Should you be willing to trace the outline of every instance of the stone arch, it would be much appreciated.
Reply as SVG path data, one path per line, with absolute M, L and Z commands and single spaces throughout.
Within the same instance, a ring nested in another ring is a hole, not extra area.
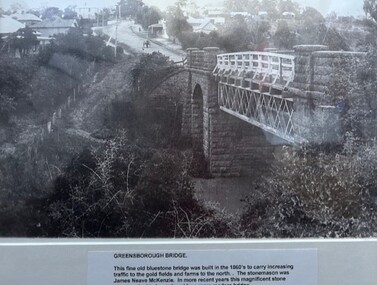
M 193 151 L 195 155 L 202 156 L 204 157 L 204 149 L 203 145 L 204 135 L 203 109 L 204 101 L 203 96 L 203 92 L 200 84 L 196 84 L 193 91 L 192 96 L 192 126 L 191 130 Z
M 191 100 L 192 106 L 192 114 L 191 112 L 192 123 L 191 127 L 192 143 L 193 159 L 192 164 L 193 170 L 192 174 L 199 177 L 208 176 L 208 163 L 207 159 L 205 155 L 204 143 L 205 139 L 204 118 L 204 96 L 202 88 L 199 84 L 195 84 L 194 91 L 193 91 Z

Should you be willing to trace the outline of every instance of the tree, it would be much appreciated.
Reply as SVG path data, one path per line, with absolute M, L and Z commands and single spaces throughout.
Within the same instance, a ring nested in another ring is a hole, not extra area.
M 295 13 L 296 17 L 299 13 L 299 4 L 290 0 L 279 0 L 278 6 L 278 10 L 280 14 L 280 15 L 285 12 L 290 12 Z
M 221 36 L 219 40 L 220 46 L 225 49 L 229 52 L 248 50 L 250 44 L 252 40 L 252 33 L 247 24 L 245 20 L 242 16 L 237 16 L 232 18 L 222 30 L 220 33 Z
M 259 0 L 250 0 L 249 8 L 249 12 L 251 12 L 253 14 L 257 15 L 261 8 L 261 5 Z
M 121 15 L 122 18 L 126 17 L 130 17 L 134 19 L 144 5 L 144 3 L 140 0 L 120 0 L 117 4 L 118 7 L 120 7 L 120 11 Z
M 13 40 L 13 44 L 15 48 L 19 50 L 21 57 L 23 57 L 29 54 L 30 49 L 35 48 L 39 43 L 37 39 L 37 36 L 34 34 L 32 29 L 28 27 L 24 27 L 26 28 L 19 29 L 16 34 Z
M 10 117 L 11 112 L 15 110 L 15 105 L 14 98 L 0 92 L 0 125 L 8 123 L 9 115 Z
M 54 191 L 43 203 L 47 209 L 46 215 L 48 219 L 44 225 L 50 236 L 91 237 L 100 237 L 119 236 L 121 226 L 127 217 L 128 207 L 132 205 L 133 195 L 132 193 L 138 181 L 138 174 L 143 163 L 140 159 L 138 150 L 129 144 L 124 132 L 121 132 L 113 139 L 108 142 L 102 149 L 92 152 L 85 150 L 78 156 L 74 158 L 63 174 L 55 180 Z
M 43 11 L 42 15 L 42 19 L 51 19 L 55 17 L 62 17 L 63 13 L 59 8 L 55 7 L 48 7 Z
M 19 11 L 23 11 L 28 9 L 28 8 L 25 2 L 21 1 L 22 2 L 15 1 L 10 4 L 10 10 L 14 13 Z
M 3 112 L 8 113 L 18 104 L 20 104 L 23 102 L 28 101 L 28 93 L 30 93 L 30 80 L 35 74 L 35 72 L 38 68 L 32 58 L 27 57 L 20 60 L 15 60 L 12 57 L 0 56 L 0 65 L 3 67 L 0 71 L 0 91 L 2 98 L 2 103 Z
M 253 50 L 259 51 L 263 51 L 265 49 L 264 48 L 268 47 L 268 39 L 270 36 L 271 25 L 266 21 L 253 21 L 251 25 L 251 39 L 250 48 Z
M 40 209 L 45 209 L 41 225 L 49 236 L 84 237 L 231 237 L 236 235 L 235 227 L 230 217 L 213 207 L 206 206 L 195 198 L 192 184 L 189 177 L 185 160 L 179 153 L 152 151 L 144 149 L 129 141 L 125 132 L 121 130 L 114 139 L 108 141 L 104 147 L 96 151 L 90 152 L 86 150 L 73 159 L 62 175 L 55 180 L 53 192 L 47 199 L 42 200 Z
M 144 29 L 148 29 L 149 26 L 153 24 L 157 24 L 160 20 L 162 18 L 161 13 L 158 8 L 146 6 L 143 6 L 143 7 L 140 12 L 136 15 L 136 22 L 140 24 L 141 24 Z
M 248 202 L 247 210 L 241 220 L 242 226 L 245 230 L 247 237 L 369 237 L 375 235 L 377 228 L 377 211 L 373 197 L 377 194 L 372 192 L 376 189 L 376 183 L 374 178 L 377 172 L 377 148 L 375 144 L 371 145 L 362 144 L 350 136 L 340 151 L 322 149 L 316 146 L 310 146 L 301 149 L 285 150 L 273 166 L 272 174 L 260 188 L 254 190 Z
M 296 36 L 294 31 L 290 29 L 289 24 L 285 21 L 279 21 L 277 29 L 273 37 L 274 42 L 275 46 L 279 48 L 290 49 L 296 44 Z
M 279 16 L 278 14 L 277 5 L 277 0 L 262 0 L 261 3 L 262 10 L 267 12 L 270 19 L 273 20 L 277 20 Z
M 306 7 L 300 16 L 300 18 L 305 26 L 312 26 L 312 27 L 325 23 L 325 19 L 321 13 L 317 10 L 314 8 L 310 7 Z
M 111 60 L 108 55 L 106 45 L 100 37 L 91 35 L 83 36 L 83 30 L 79 28 L 70 28 L 67 34 L 60 34 L 56 36 L 53 48 L 55 49 L 55 52 L 59 52 L 64 54 L 68 54 L 75 57 L 92 62 L 93 61 Z M 41 60 L 43 57 L 47 53 L 42 53 Z
M 178 38 L 181 44 L 183 49 L 192 48 L 196 48 L 203 49 L 204 47 L 215 46 L 220 47 L 221 39 L 222 39 L 218 32 L 217 31 L 213 31 L 209 33 L 210 34 L 191 32 L 182 32 Z
M 101 24 L 99 25 L 106 25 L 108 21 L 110 18 L 111 12 L 109 8 L 103 8 L 100 13 L 97 13 L 95 14 L 97 22 Z
M 377 101 L 375 96 L 377 89 L 377 70 L 376 66 L 377 62 L 377 46 L 369 46 L 365 59 L 359 59 L 353 63 L 357 66 L 356 70 L 348 70 L 348 74 L 341 66 L 335 71 L 340 74 L 336 88 L 331 88 L 331 95 L 338 95 L 345 104 L 343 115 L 344 132 L 350 133 L 354 136 L 359 139 L 368 141 L 377 138 L 377 131 L 376 127 L 377 115 Z
M 225 2 L 224 0 L 224 5 L 229 12 L 248 12 L 251 4 L 249 0 L 226 0 Z
M 73 19 L 77 18 L 77 12 L 74 10 L 75 6 L 68 6 L 68 7 L 64 9 L 64 15 L 63 13 L 62 18 L 67 19 Z
M 192 27 L 187 21 L 186 17 L 185 17 L 181 8 L 180 5 L 176 4 L 175 6 L 171 6 L 167 8 L 166 17 L 165 15 L 166 20 L 166 24 L 167 34 L 172 37 L 177 37 L 183 32 L 188 31 L 192 31 Z
M 364 0 L 364 3 L 363 8 L 367 16 L 372 19 L 376 22 L 377 22 L 377 1 L 375 0 Z
M 193 186 L 188 175 L 187 165 L 185 165 L 185 159 L 179 155 L 170 151 L 169 153 L 163 152 L 157 153 L 151 157 L 150 161 L 143 170 L 140 177 L 139 182 L 135 190 L 134 203 L 130 210 L 128 218 L 123 225 L 123 229 L 127 236 L 136 237 L 183 237 L 187 238 L 200 237 L 234 237 L 236 234 L 236 227 L 232 222 L 231 218 L 217 209 L 208 206 L 195 199 Z
M 333 28 L 327 27 L 325 19 L 320 12 L 315 9 L 311 7 L 306 7 L 302 14 L 300 15 L 300 19 L 301 23 L 298 30 L 297 44 L 320 44 L 329 46 L 329 50 L 348 50 L 350 49 L 345 39 Z
M 27 13 L 32 14 L 38 17 L 42 16 L 41 15 L 40 10 L 31 9 L 27 11 Z

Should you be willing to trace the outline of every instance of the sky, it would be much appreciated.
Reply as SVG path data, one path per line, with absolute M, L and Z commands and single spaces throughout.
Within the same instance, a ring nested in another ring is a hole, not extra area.
M 362 8 L 363 4 L 363 0 L 296 0 L 295 2 L 299 3 L 302 7 L 311 6 L 317 9 L 324 15 L 328 14 L 330 11 L 334 11 L 339 15 L 351 15 L 356 16 L 364 14 Z M 0 8 L 9 8 L 9 5 L 14 2 L 24 3 L 29 8 L 38 8 L 44 6 L 55 6 L 63 9 L 69 5 L 76 5 L 80 7 L 88 6 L 89 7 L 108 7 L 114 5 L 118 0 L 0 0 Z M 177 0 L 143 0 L 144 4 L 156 6 L 163 10 L 168 6 L 174 4 Z M 217 6 L 221 6 L 223 0 L 192 0 L 200 6 L 207 4 L 213 4 Z

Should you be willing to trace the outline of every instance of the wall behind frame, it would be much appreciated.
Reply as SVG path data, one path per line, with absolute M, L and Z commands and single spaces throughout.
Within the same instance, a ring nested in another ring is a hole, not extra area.
M 189 240 L 107 240 L 44 239 L 0 239 L 0 284 L 5 285 L 41 285 L 45 284 L 52 285 L 87 285 L 87 267 L 89 251 L 140 250 L 166 250 L 247 249 L 287 249 L 318 248 L 318 285 L 377 285 L 377 239 L 353 240 L 355 239 L 331 240 L 243 240 L 239 241 L 223 240 L 203 240 L 199 241 Z

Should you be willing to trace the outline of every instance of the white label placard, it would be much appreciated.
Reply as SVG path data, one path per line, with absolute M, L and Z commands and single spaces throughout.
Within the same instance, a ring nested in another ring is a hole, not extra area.
M 265 285 L 317 285 L 317 249 L 298 249 L 280 250 L 267 249 L 263 250 L 188 250 L 166 251 L 122 251 L 88 252 L 88 274 L 87 285 L 109 285 L 120 284 L 143 285 L 210 285 L 214 284 L 221 285 L 244 285 L 248 284 Z

